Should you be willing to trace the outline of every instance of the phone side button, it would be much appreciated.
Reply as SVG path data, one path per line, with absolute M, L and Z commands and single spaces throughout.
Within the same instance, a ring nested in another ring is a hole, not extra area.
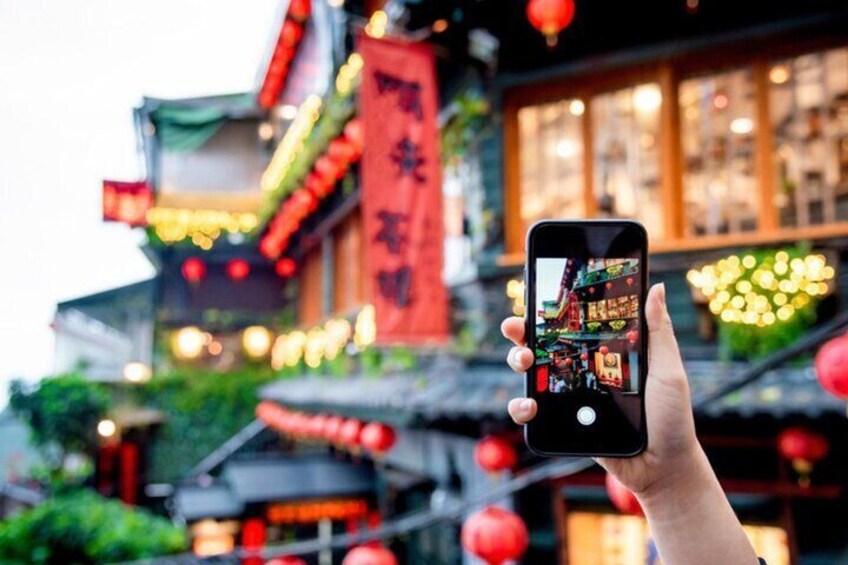
M 578 410 L 576 415 L 579 423 L 585 426 L 590 426 L 595 422 L 596 418 L 596 413 L 594 409 L 588 406 L 583 406 Z

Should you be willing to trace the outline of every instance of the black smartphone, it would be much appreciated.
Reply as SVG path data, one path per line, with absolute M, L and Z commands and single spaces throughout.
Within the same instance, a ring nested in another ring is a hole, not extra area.
M 534 223 L 527 234 L 525 273 L 527 345 L 535 354 L 535 363 L 526 374 L 526 394 L 538 403 L 538 414 L 525 428 L 525 440 L 530 449 L 541 455 L 632 457 L 643 451 L 647 444 L 644 396 L 647 373 L 647 325 L 643 314 L 647 287 L 647 232 L 640 223 L 628 220 L 544 221 Z

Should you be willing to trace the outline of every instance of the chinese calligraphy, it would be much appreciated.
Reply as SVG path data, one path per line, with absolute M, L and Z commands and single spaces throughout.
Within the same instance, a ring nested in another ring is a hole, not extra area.
M 401 110 L 412 115 L 419 121 L 423 119 L 423 109 L 420 96 L 421 92 L 421 85 L 417 82 L 405 81 L 396 77 L 377 70 L 374 74 L 378 93 L 382 95 L 388 92 L 395 92 L 399 93 L 398 104 Z
M 413 272 L 411 266 L 403 266 L 393 271 L 385 270 L 378 271 L 378 282 L 380 294 L 387 300 L 391 302 L 400 308 L 404 308 L 410 304 L 410 292 Z
M 421 169 L 426 165 L 426 159 L 421 156 L 421 148 L 419 144 L 413 143 L 409 138 L 405 137 L 396 144 L 389 156 L 392 161 L 398 168 L 398 176 L 411 176 L 418 183 L 422 183 L 426 182 L 426 178 Z
M 409 218 L 407 214 L 392 212 L 385 210 L 380 210 L 376 215 L 381 222 L 381 226 L 375 238 L 375 241 L 385 243 L 389 253 L 396 255 L 402 252 L 402 248 L 407 241 L 407 237 L 401 231 L 401 224 L 407 222 Z

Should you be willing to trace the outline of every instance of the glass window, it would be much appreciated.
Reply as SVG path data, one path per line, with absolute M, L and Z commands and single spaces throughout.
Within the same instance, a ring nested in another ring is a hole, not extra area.
M 525 227 L 538 219 L 550 217 L 581 218 L 585 215 L 583 190 L 584 184 L 583 167 L 582 116 L 585 107 L 581 100 L 573 99 L 542 105 L 523 107 L 518 113 L 520 160 L 521 219 Z
M 683 189 L 686 212 L 686 236 L 722 234 L 756 230 L 759 206 L 758 185 L 755 169 L 756 97 L 751 70 L 737 70 L 682 81 L 678 90 L 681 115 L 681 134 L 684 165 Z
M 603 217 L 627 217 L 641 220 L 654 238 L 662 238 L 664 234 L 660 188 L 658 133 L 660 125 L 661 90 L 657 84 L 649 83 L 599 95 L 591 103 L 594 134 L 594 187 L 599 215 Z
M 779 211 L 781 226 L 806 226 L 839 221 L 848 219 L 848 49 L 841 49 L 806 55 L 776 63 L 769 70 L 771 119 L 774 130 L 776 177 L 775 204 Z

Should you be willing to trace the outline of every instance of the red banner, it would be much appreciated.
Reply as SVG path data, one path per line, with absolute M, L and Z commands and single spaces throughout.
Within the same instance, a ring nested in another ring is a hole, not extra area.
M 131 182 L 104 180 L 103 185 L 102 205 L 103 209 L 103 221 L 123 222 L 135 227 L 147 225 L 146 215 L 149 209 L 153 206 L 154 198 L 152 191 L 145 181 Z
M 444 237 L 443 232 L 442 192 L 438 121 L 438 93 L 433 54 L 428 45 L 399 42 L 362 36 L 359 40 L 359 51 L 364 60 L 360 98 L 360 114 L 364 123 L 364 151 L 362 159 L 362 210 L 367 249 L 368 267 L 377 319 L 377 344 L 397 343 L 420 344 L 445 341 L 448 334 L 447 293 L 442 278 Z

